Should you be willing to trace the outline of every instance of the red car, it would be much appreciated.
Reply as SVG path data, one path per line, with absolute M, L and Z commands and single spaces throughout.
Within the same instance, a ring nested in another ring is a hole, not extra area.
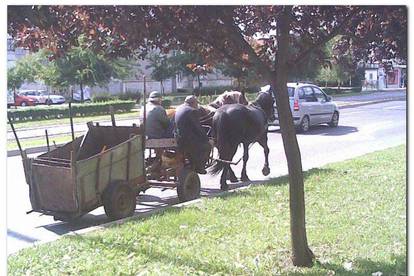
M 33 98 L 17 94 L 16 92 L 14 95 L 14 105 L 19 106 L 33 106 L 37 104 L 38 102 L 39 101 Z

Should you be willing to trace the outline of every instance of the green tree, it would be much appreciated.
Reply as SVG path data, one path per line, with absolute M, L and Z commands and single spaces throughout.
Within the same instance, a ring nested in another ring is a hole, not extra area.
M 16 62 L 15 66 L 8 69 L 7 76 L 7 83 L 8 89 L 15 91 L 20 88 L 25 81 L 29 82 L 33 82 L 39 79 L 39 73 L 42 69 L 42 63 L 43 53 L 42 51 L 35 54 L 30 54 L 20 59 Z
M 173 63 L 172 65 L 172 60 L 166 55 L 157 53 L 153 53 L 148 56 L 148 59 L 150 63 L 150 64 L 146 66 L 146 69 L 152 69 L 151 77 L 155 80 L 160 82 L 161 84 L 161 93 L 164 94 L 164 87 L 163 82 L 168 79 L 174 77 L 176 74 L 177 69 L 175 65 Z
M 83 36 L 80 36 L 78 40 L 78 45 L 73 47 L 61 57 L 53 61 L 50 68 L 47 68 L 46 72 L 54 73 L 52 81 L 61 86 L 74 85 L 79 85 L 81 93 L 81 101 L 84 101 L 84 94 L 83 90 L 84 86 L 106 85 L 112 78 L 126 78 L 130 73 L 130 65 L 128 61 L 121 59 L 111 59 L 106 57 L 102 54 L 98 54 L 88 47 Z

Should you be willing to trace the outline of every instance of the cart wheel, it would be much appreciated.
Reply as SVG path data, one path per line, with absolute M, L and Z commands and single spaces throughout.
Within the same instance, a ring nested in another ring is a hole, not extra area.
M 114 220 L 119 219 L 130 216 L 134 213 L 136 202 L 135 194 L 132 188 L 128 185 L 121 181 L 110 183 L 106 189 L 103 195 L 103 199 L 104 209 L 107 216 Z
M 183 168 L 180 173 L 178 177 L 177 190 L 178 197 L 181 203 L 182 202 L 189 201 L 197 198 L 200 197 L 200 181 L 199 177 L 197 173 L 187 168 Z

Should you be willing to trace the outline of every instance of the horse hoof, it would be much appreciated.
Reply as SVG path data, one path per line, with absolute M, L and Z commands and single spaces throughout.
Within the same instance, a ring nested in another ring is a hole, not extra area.
M 245 182 L 250 181 L 249 177 L 246 175 L 241 177 L 241 181 Z
M 221 185 L 221 190 L 223 191 L 227 191 L 228 190 L 228 186 L 226 183 L 225 185 Z
M 264 167 L 262 170 L 263 175 L 266 176 L 270 174 L 270 168 L 268 167 Z

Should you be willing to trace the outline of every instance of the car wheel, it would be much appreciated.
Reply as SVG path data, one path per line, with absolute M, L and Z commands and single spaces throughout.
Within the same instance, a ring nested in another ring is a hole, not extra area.
M 27 106 L 27 103 L 23 101 L 22 103 L 21 101 L 21 106 L 23 107 Z
M 334 113 L 331 120 L 328 124 L 330 127 L 336 127 L 338 126 L 339 118 L 339 114 L 338 112 L 334 112 Z
M 306 114 L 306 116 L 304 116 L 299 127 L 300 132 L 304 133 L 308 131 L 310 127 L 310 123 L 309 118 Z
M 45 101 L 45 104 L 49 105 L 53 104 L 52 100 L 48 99 Z

